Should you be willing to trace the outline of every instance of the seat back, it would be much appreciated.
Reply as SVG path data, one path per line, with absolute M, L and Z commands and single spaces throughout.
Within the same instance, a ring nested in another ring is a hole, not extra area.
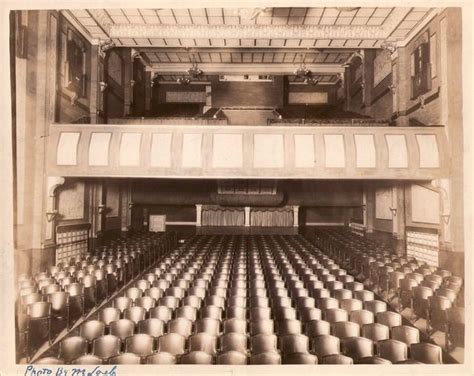
M 255 365 L 274 365 L 281 364 L 281 357 L 279 353 L 275 352 L 262 352 L 264 353 L 253 354 L 250 358 L 250 364 Z
M 340 301 L 340 308 L 345 310 L 349 313 L 353 312 L 351 311 L 362 310 L 363 308 L 363 302 L 358 299 L 353 298 L 349 299 L 344 299 Z
M 136 324 L 140 321 L 144 320 L 146 315 L 146 311 L 145 308 L 139 306 L 136 306 L 125 309 L 123 313 L 123 317 L 132 321 Z
M 185 306 L 178 307 L 175 312 L 175 317 L 180 318 L 185 318 L 192 321 L 195 321 L 197 316 L 197 310 L 195 307 L 189 306 L 183 305 Z
M 119 338 L 113 335 L 107 335 L 94 339 L 93 344 L 92 355 L 96 355 L 103 360 L 106 360 L 111 357 L 118 355 L 120 351 L 121 342 Z
M 252 354 L 257 354 L 271 352 L 277 352 L 277 341 L 278 339 L 276 335 L 272 334 L 259 334 L 250 338 L 250 349 Z
M 217 338 L 210 334 L 203 332 L 192 335 L 189 339 L 189 344 L 188 348 L 190 352 L 197 351 L 205 352 L 212 355 L 216 354 L 217 348 Z
M 166 323 L 171 319 L 172 315 L 172 311 L 169 307 L 165 306 L 157 306 L 151 309 L 149 314 L 150 318 L 155 318 L 160 320 Z
M 378 341 L 382 340 L 389 339 L 390 334 L 390 330 L 388 326 L 378 323 L 369 323 L 371 324 L 366 324 L 362 326 L 361 331 L 361 336 L 369 339 L 375 342 Z
M 342 348 L 344 354 L 354 359 L 358 359 L 363 357 L 372 356 L 373 354 L 373 342 L 369 339 L 362 337 L 348 337 L 350 338 L 345 338 L 341 340 Z
M 393 363 L 400 362 L 407 360 L 408 352 L 408 348 L 406 343 L 397 340 L 391 339 L 384 340 L 376 342 L 377 354 L 381 357 L 389 360 Z
M 341 339 L 351 337 L 358 337 L 360 334 L 360 326 L 357 324 L 353 322 L 347 321 L 342 321 L 331 324 L 331 334 Z
M 290 354 L 298 352 L 307 353 L 309 350 L 309 339 L 307 336 L 300 334 L 291 334 L 293 335 L 288 335 L 280 337 L 280 348 L 283 354 Z
M 128 365 L 137 364 L 141 364 L 141 358 L 137 354 L 131 353 L 123 353 L 109 359 L 108 362 L 110 364 L 119 364 Z
M 132 336 L 127 338 L 125 342 L 125 351 L 133 353 L 138 355 L 142 357 L 145 357 L 153 353 L 154 342 L 154 338 L 147 334 L 136 334 Z
M 155 318 L 148 318 L 150 319 L 143 320 L 138 323 L 138 333 L 142 333 L 147 334 L 156 338 L 164 334 L 165 329 L 165 325 L 163 321 L 159 319 Z
M 182 335 L 175 333 L 168 333 L 158 338 L 158 349 L 157 347 L 158 352 L 166 352 L 171 354 L 174 356 L 183 354 L 185 351 L 185 343 L 186 339 Z
M 166 352 L 159 352 L 154 354 L 147 357 L 146 359 L 146 363 L 149 364 L 162 364 L 167 365 L 176 364 L 177 361 L 175 356 L 173 354 Z
M 250 333 L 253 337 L 253 335 L 262 334 L 273 334 L 274 332 L 274 321 L 270 319 L 261 319 L 259 320 L 254 320 L 250 322 Z
M 133 321 L 126 319 L 120 319 L 110 323 L 110 334 L 115 336 L 121 339 L 121 340 L 125 340 L 126 338 L 131 336 L 134 334 L 135 324 Z
M 337 337 L 327 334 L 329 335 L 320 335 L 312 339 L 312 349 L 315 354 L 320 358 L 329 355 L 336 354 L 340 354 L 340 339 Z
M 384 311 L 386 312 L 380 312 L 376 314 L 376 322 L 383 324 L 389 327 L 390 329 L 395 326 L 399 326 L 402 325 L 402 316 L 399 314 L 394 312 L 388 311 Z
M 315 355 L 307 353 L 294 353 L 290 354 L 284 354 L 283 359 L 283 364 L 306 364 L 311 365 L 318 364 L 318 359 Z
M 93 341 L 94 339 L 104 335 L 105 333 L 105 323 L 101 321 L 97 320 L 89 320 L 91 321 L 87 321 L 80 326 L 80 336 L 84 338 L 88 341 Z
M 233 351 L 237 351 L 246 354 L 248 346 L 247 345 L 247 338 L 245 335 L 237 333 L 228 333 L 220 336 L 220 349 L 222 352 Z
M 207 365 L 212 364 L 213 360 L 213 356 L 205 352 L 199 351 L 192 351 L 181 356 L 180 359 L 181 364 L 194 364 Z
M 247 363 L 247 356 L 244 354 L 240 352 L 236 351 L 229 351 L 227 352 L 221 353 L 217 358 L 217 364 L 236 365 L 246 365 Z
M 321 360 L 321 364 L 334 364 L 345 365 L 354 364 L 353 359 L 347 356 L 340 354 L 331 354 L 333 355 L 328 355 L 323 357 Z
M 168 333 L 177 333 L 187 338 L 187 337 L 191 335 L 192 331 L 193 324 L 191 320 L 185 319 L 187 318 L 178 317 L 168 322 Z
M 81 356 L 85 355 L 87 352 L 87 340 L 79 336 L 72 336 L 74 337 L 69 337 L 61 341 L 59 345 L 59 358 L 63 359 L 66 363 L 70 363 Z
M 323 319 L 331 323 L 342 321 L 347 321 L 349 320 L 349 316 L 347 311 L 343 309 L 339 308 L 335 308 L 331 309 L 327 309 L 323 311 Z
M 246 335 L 247 333 L 247 324 L 246 320 L 242 319 L 234 318 L 224 320 L 223 327 L 224 334 L 232 332 L 234 332 Z
M 440 346 L 424 342 L 420 343 L 415 343 L 410 346 L 410 357 L 414 360 L 416 360 L 426 364 L 443 364 L 442 357 L 442 350 Z
M 368 301 L 364 302 L 364 309 L 370 311 L 375 315 L 379 312 L 383 312 L 387 310 L 387 303 L 384 302 L 379 300 L 370 300 L 372 301 Z
M 103 360 L 99 357 L 95 355 L 88 354 L 80 357 L 73 361 L 73 364 L 82 365 L 98 365 L 103 364 Z
M 125 309 L 132 307 L 133 302 L 131 298 L 129 297 L 116 297 L 112 302 L 112 307 L 119 309 L 122 313 Z
M 156 302 L 156 299 L 150 296 L 144 296 L 139 298 L 135 301 L 135 305 L 138 307 L 142 307 L 147 311 L 148 311 L 155 306 Z
M 351 322 L 354 322 L 360 325 L 360 326 L 368 324 L 374 323 L 375 318 L 373 313 L 372 312 L 367 310 L 362 309 L 360 310 L 356 310 L 351 312 L 349 317 Z

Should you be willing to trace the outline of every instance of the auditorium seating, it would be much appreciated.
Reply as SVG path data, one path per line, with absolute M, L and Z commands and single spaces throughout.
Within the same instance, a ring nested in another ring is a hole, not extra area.
M 453 315 L 451 319 L 449 315 L 451 307 L 455 307 L 459 313 L 464 311 L 464 302 L 463 279 L 458 276 L 453 276 L 451 272 L 419 261 L 412 257 L 396 254 L 387 244 L 354 234 L 346 230 L 325 228 L 317 230 L 312 238 L 313 243 L 321 249 L 326 255 L 350 270 L 351 274 L 356 275 L 357 283 L 361 283 L 364 287 L 373 290 L 365 292 L 356 291 L 353 296 L 363 300 L 370 299 L 364 302 L 365 307 L 372 307 L 378 316 L 378 309 L 375 305 L 380 306 L 381 310 L 386 310 L 386 303 L 401 313 L 405 313 L 413 324 L 421 318 L 426 322 L 424 334 L 431 336 L 437 331 L 443 332 L 445 336 L 445 349 L 450 350 L 455 346 L 464 347 L 464 341 L 463 334 L 458 334 L 464 332 L 464 321 L 458 322 L 459 316 Z M 379 320 L 392 328 L 401 326 L 401 318 L 391 312 L 380 315 Z M 375 300 L 371 303 L 373 291 L 386 298 L 384 303 Z M 415 342 L 414 336 L 410 336 L 410 341 Z M 416 337 L 417 343 L 420 337 Z
M 423 362 L 438 362 L 442 349 L 435 345 L 424 347 L 418 346 L 412 355 L 411 346 L 421 344 L 418 329 L 403 324 L 402 316 L 375 295 L 368 286 L 354 291 L 348 288 L 354 285 L 354 280 L 348 279 L 340 285 L 332 283 L 348 273 L 340 261 L 324 252 L 302 236 L 261 235 L 243 236 L 208 235 L 191 237 L 186 243 L 163 255 L 138 275 L 103 307 L 94 313 L 56 345 L 51 346 L 44 357 L 54 355 L 64 363 L 88 362 L 94 359 L 100 363 L 119 364 L 166 364 L 226 364 L 231 365 L 254 364 L 376 364 L 414 361 Z M 80 351 L 65 354 L 63 342 L 78 336 L 83 339 Z M 338 295 L 333 292 L 343 290 L 361 292 L 349 298 L 344 294 Z M 364 265 L 354 258 L 349 266 Z M 330 292 L 328 296 L 321 296 L 321 290 Z
M 67 264 L 62 262 L 49 268 L 49 270 L 40 272 L 30 276 L 25 274 L 19 275 L 16 309 L 16 324 L 18 336 L 18 349 L 25 349 L 24 355 L 28 361 L 32 355 L 47 342 L 51 342 L 65 329 L 71 329 L 77 321 L 82 319 L 95 310 L 119 289 L 141 273 L 176 243 L 176 234 L 158 235 L 149 234 L 140 234 L 128 239 L 120 239 L 112 242 L 106 246 L 99 248 L 75 258 L 71 258 Z M 106 326 L 117 319 L 117 313 L 111 308 L 101 312 L 101 319 Z M 125 309 L 123 300 L 120 304 L 121 315 Z M 94 336 L 85 334 L 85 338 L 92 340 Z

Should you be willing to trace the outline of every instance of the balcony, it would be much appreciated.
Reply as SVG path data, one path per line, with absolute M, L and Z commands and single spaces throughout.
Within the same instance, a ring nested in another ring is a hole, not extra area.
M 175 178 L 184 177 L 207 178 L 273 178 L 429 180 L 448 176 L 450 167 L 446 135 L 443 127 L 391 127 L 378 124 L 374 127 L 352 125 L 310 126 L 302 125 L 238 126 L 198 125 L 107 124 L 103 125 L 51 124 L 49 140 L 48 174 L 52 176 L 103 177 L 138 177 Z

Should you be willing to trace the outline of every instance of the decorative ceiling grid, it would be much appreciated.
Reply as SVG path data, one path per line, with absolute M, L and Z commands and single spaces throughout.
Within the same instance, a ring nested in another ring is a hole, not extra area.
M 298 63 L 304 62 L 308 64 L 315 63 L 343 63 L 349 59 L 351 52 L 332 52 L 328 50 L 324 52 L 314 53 L 308 53 L 304 54 L 295 52 L 280 53 L 264 52 L 234 52 L 230 53 L 224 52 L 194 52 L 190 53 L 182 52 L 154 52 L 145 50 L 143 53 L 151 63 L 190 63 L 194 61 L 197 63 L 254 63 L 266 63 L 275 62 Z
M 358 8 L 352 9 L 322 8 L 258 8 L 254 9 L 220 8 L 207 8 L 203 9 L 130 9 L 70 10 L 70 12 L 92 39 L 108 39 L 107 29 L 112 25 L 138 25 L 142 26 L 151 25 L 222 25 L 290 25 L 315 25 L 336 27 L 359 26 L 385 26 L 395 9 L 403 8 Z M 197 47 L 327 47 L 369 48 L 378 47 L 383 41 L 379 39 L 368 40 L 356 39 L 270 39 L 228 39 L 218 38 L 214 39 L 170 38 L 114 38 L 115 43 L 120 46 L 150 46 Z M 401 21 L 393 29 L 389 37 L 397 40 L 402 39 L 423 20 L 431 8 L 404 8 L 406 12 Z

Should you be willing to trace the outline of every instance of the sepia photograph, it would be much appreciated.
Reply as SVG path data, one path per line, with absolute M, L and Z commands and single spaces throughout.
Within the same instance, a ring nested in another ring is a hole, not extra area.
M 377 2 L 206 1 L 202 2 L 45 1 L 2 4 L 3 85 L 1 158 L 5 204 L 2 208 L 1 291 L 4 354 L 0 374 L 72 376 L 134 374 L 208 374 L 249 375 L 300 372 L 390 373 L 472 375 L 472 128 L 472 55 L 472 4 L 443 2 L 400 4 Z

